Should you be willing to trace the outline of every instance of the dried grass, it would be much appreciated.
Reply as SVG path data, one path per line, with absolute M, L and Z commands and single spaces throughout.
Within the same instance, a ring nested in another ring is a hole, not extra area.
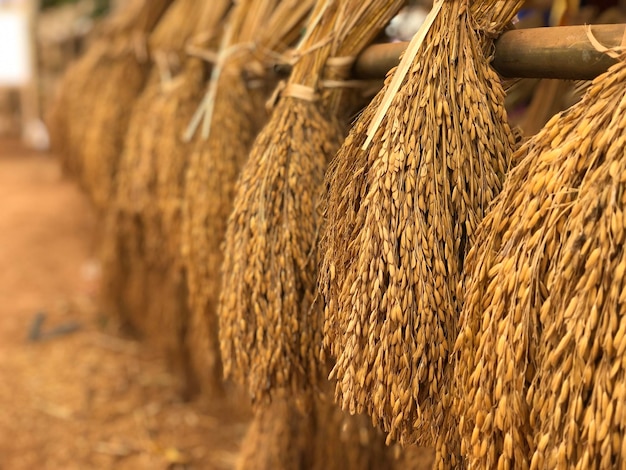
M 326 373 L 318 357 L 321 344 L 321 314 L 313 308 L 317 260 L 316 241 L 319 228 L 316 205 L 326 166 L 342 140 L 343 127 L 332 113 L 333 94 L 320 101 L 319 97 L 325 65 L 329 57 L 354 56 L 373 38 L 402 3 L 397 1 L 323 2 L 319 1 L 307 29 L 307 33 L 295 53 L 298 60 L 268 123 L 258 136 L 238 182 L 233 212 L 228 220 L 219 313 L 221 350 L 226 375 L 247 386 L 250 397 L 256 403 L 262 402 L 279 389 L 288 388 L 294 394 L 310 392 L 319 379 L 319 372 Z
M 510 174 L 499 198 L 480 227 L 475 248 L 468 254 L 465 272 L 466 301 L 461 317 L 455 371 L 458 383 L 463 449 L 471 466 L 509 468 L 614 468 L 624 464 L 624 370 L 624 323 L 620 315 L 624 289 L 625 254 L 623 248 L 623 233 L 626 125 L 624 117 L 626 65 L 622 60 L 592 83 L 581 102 L 551 119 L 544 128 L 517 151 L 522 158 L 518 167 Z
M 454 417 L 448 416 L 450 423 L 443 421 L 450 403 L 448 358 L 456 337 L 456 325 L 461 299 L 456 290 L 466 252 L 473 243 L 476 228 L 487 207 L 500 188 L 516 141 L 507 123 L 502 85 L 485 56 L 493 36 L 509 22 L 522 2 L 473 2 L 471 12 L 467 1 L 444 1 L 415 56 L 404 60 L 408 68 L 395 93 L 387 97 L 386 92 L 397 80 L 390 74 L 384 88 L 353 127 L 327 174 L 328 195 L 324 205 L 327 221 L 324 237 L 320 286 L 325 300 L 324 347 L 337 359 L 331 376 L 337 377 L 336 396 L 344 409 L 370 414 L 374 423 L 389 433 L 388 440 L 431 445 L 444 435 L 444 428 L 455 429 Z M 457 466 L 455 443 L 438 440 L 439 465 Z M 378 128 L 371 128 L 383 106 L 388 106 Z

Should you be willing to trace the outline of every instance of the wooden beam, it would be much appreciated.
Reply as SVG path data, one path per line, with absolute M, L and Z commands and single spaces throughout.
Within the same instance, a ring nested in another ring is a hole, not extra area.
M 586 80 L 594 78 L 608 69 L 616 61 L 607 55 L 597 51 L 589 40 L 584 26 L 564 26 L 513 30 L 504 33 L 495 43 L 493 66 L 503 76 L 509 78 L 552 78 Z M 360 55 L 355 64 L 354 72 L 355 78 L 382 78 L 392 68 L 398 64 L 400 55 L 409 43 L 373 44 Z M 600 43 L 609 48 L 619 46 L 625 33 L 626 24 L 594 25 L 590 27 L 593 34 Z

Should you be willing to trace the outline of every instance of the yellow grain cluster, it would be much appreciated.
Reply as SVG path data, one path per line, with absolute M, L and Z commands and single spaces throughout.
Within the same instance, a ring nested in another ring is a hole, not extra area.
M 456 290 L 466 252 L 473 242 L 477 225 L 491 201 L 500 189 L 515 143 L 504 109 L 504 93 L 498 77 L 490 67 L 483 51 L 490 48 L 492 34 L 502 30 L 523 2 L 472 2 L 458 0 L 435 3 L 440 12 L 431 14 L 432 25 L 424 27 L 425 36 L 415 55 L 405 60 L 406 74 L 390 98 L 386 94 L 396 78 L 389 76 L 384 88 L 357 122 L 336 157 L 326 178 L 330 190 L 325 202 L 326 224 L 320 285 L 325 301 L 324 347 L 337 359 L 331 375 L 337 378 L 336 395 L 344 410 L 369 413 L 374 423 L 389 432 L 389 438 L 432 445 L 443 433 L 443 419 L 451 401 L 447 363 L 456 337 L 456 326 L 461 300 Z M 450 459 L 454 467 L 457 451 L 440 442 L 440 459 Z M 383 104 L 388 107 L 378 128 L 369 130 Z
M 145 261 L 157 267 L 167 265 L 169 257 L 163 255 L 170 234 L 160 231 L 160 210 L 157 198 L 159 187 L 159 173 L 163 172 L 171 160 L 181 160 L 191 149 L 182 138 L 187 123 L 200 100 L 200 94 L 205 85 L 207 66 L 196 58 L 187 58 L 184 48 L 192 42 L 192 36 L 214 35 L 216 44 L 222 22 L 231 2 L 227 0 L 221 0 L 210 5 L 187 0 L 178 0 L 167 13 L 150 39 L 155 63 L 151 72 L 150 81 L 134 104 L 119 164 L 115 202 L 115 209 L 121 215 L 140 218 L 143 230 L 138 233 L 120 233 L 120 236 L 138 237 L 145 248 Z M 178 255 L 179 249 L 171 249 L 170 256 Z M 172 234 L 175 241 L 179 241 L 175 230 Z
M 623 60 L 593 82 L 581 102 L 551 119 L 545 127 L 519 149 L 520 164 L 509 176 L 499 199 L 481 225 L 474 250 L 468 254 L 463 289 L 466 297 L 456 348 L 457 410 L 461 418 L 462 449 L 472 468 L 617 468 L 626 460 L 625 369 L 626 347 L 624 318 L 626 254 L 623 249 L 626 166 L 624 155 L 626 140 L 626 64 Z

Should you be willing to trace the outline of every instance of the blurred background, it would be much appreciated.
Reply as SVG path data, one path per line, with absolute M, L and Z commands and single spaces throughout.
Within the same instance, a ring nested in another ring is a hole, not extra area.
M 92 38 L 98 35 L 98 25 L 107 15 L 124 3 L 122 0 L 0 0 L 0 136 L 21 136 L 30 147 L 42 149 L 48 148 L 48 139 L 43 119 L 52 102 L 57 85 L 66 67 L 84 51 Z M 532 0 L 527 2 L 527 8 L 520 13 L 518 27 L 534 27 L 563 24 L 604 23 L 619 23 L 624 21 L 625 0 L 588 0 L 584 1 L 560 0 Z M 419 27 L 432 4 L 430 0 L 413 0 L 391 23 L 386 30 L 390 40 L 408 41 Z
M 98 24 L 111 10 L 123 2 L 116 0 L 0 0 L 0 136 L 11 136 L 22 135 L 30 145 L 40 148 L 47 148 L 47 136 L 41 120 L 49 106 L 60 78 L 68 64 L 82 53 Z

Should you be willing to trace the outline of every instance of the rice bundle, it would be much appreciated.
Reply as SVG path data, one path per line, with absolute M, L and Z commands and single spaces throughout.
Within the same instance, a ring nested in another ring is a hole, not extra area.
M 205 99 L 210 108 L 200 108 L 205 111 L 202 129 L 193 153 L 190 157 L 184 194 L 182 249 L 188 280 L 191 314 L 191 321 L 189 341 L 195 365 L 199 373 L 206 374 L 207 365 L 219 359 L 216 307 L 219 289 L 219 269 L 222 258 L 221 248 L 234 195 L 234 186 L 240 170 L 247 157 L 249 149 L 258 131 L 267 118 L 265 102 L 275 82 L 267 67 L 298 37 L 302 25 L 313 4 L 312 0 L 271 0 L 257 1 L 247 0 L 239 3 L 233 11 L 214 71 L 214 77 Z
M 205 61 L 204 47 L 217 47 L 221 36 L 224 32 L 222 27 L 218 28 L 219 23 L 233 2 L 227 0 L 218 3 L 206 4 L 202 7 L 203 15 L 198 22 L 197 34 L 193 37 L 186 49 L 191 55 L 186 61 L 183 70 L 173 82 L 165 87 L 160 103 L 155 103 L 155 107 L 159 108 L 155 113 L 163 116 L 161 127 L 154 132 L 159 138 L 159 145 L 154 148 L 154 186 L 150 203 L 151 211 L 156 214 L 158 226 L 147 234 L 155 239 L 146 242 L 153 248 L 154 264 L 164 255 L 174 264 L 176 270 L 182 269 L 181 257 L 182 211 L 185 177 L 189 156 L 193 151 L 196 140 L 183 138 L 187 126 L 202 99 L 205 90 L 210 69 Z
M 103 27 L 100 35 L 81 58 L 69 67 L 64 77 L 48 119 L 52 147 L 59 155 L 65 171 L 77 179 L 84 186 L 82 172 L 85 155 L 86 144 L 84 140 L 89 130 L 95 131 L 100 128 L 94 117 L 94 107 L 124 108 L 125 113 L 127 101 L 118 101 L 117 94 L 122 98 L 135 96 L 137 92 L 143 85 L 147 68 L 143 35 L 149 33 L 170 4 L 172 0 L 136 0 L 131 2 L 117 14 L 111 17 Z M 112 92 L 107 91 L 110 82 L 115 82 L 116 91 Z M 123 131 L 126 126 L 120 124 L 119 129 Z M 121 124 L 126 123 L 122 115 Z M 97 147 L 91 151 L 99 151 Z
M 166 237 L 171 234 L 163 231 L 157 199 L 159 165 L 191 150 L 189 145 L 181 141 L 184 127 L 200 100 L 205 80 L 204 64 L 197 58 L 185 59 L 182 51 L 192 35 L 197 32 L 203 36 L 214 35 L 231 2 L 223 0 L 209 4 L 186 0 L 177 0 L 150 39 L 151 49 L 156 62 L 148 85 L 134 105 L 125 142 L 125 146 L 119 162 L 116 197 L 109 243 L 117 245 L 110 250 L 105 264 L 106 294 L 113 302 L 112 309 L 121 313 L 122 319 L 160 348 L 165 350 L 173 368 L 183 372 L 183 378 L 187 381 L 186 392 L 192 393 L 196 387 L 195 378 L 190 370 L 184 341 L 187 323 L 187 302 L 186 281 L 178 263 L 178 249 L 167 251 Z M 172 230 L 171 235 L 178 243 L 180 226 Z M 219 380 L 213 380 L 211 390 L 219 389 Z M 221 376 L 221 368 L 217 367 L 214 376 Z
M 259 135 L 240 177 L 233 210 L 228 223 L 219 314 L 221 347 L 226 375 L 246 384 L 251 397 L 255 403 L 271 396 L 274 389 L 290 388 L 294 393 L 311 390 L 322 370 L 318 359 L 321 342 L 320 316 L 313 309 L 317 262 L 316 239 L 319 226 L 316 211 L 316 197 L 321 188 L 326 165 L 340 144 L 343 133 L 342 125 L 332 113 L 333 94 L 320 101 L 320 92 L 325 66 L 330 57 L 353 57 L 374 37 L 401 5 L 401 1 L 372 1 L 320 2 L 295 55 L 298 59 L 268 123 Z
M 459 392 L 457 409 L 461 417 L 461 434 L 464 453 L 472 467 L 525 468 L 609 468 L 622 467 L 626 458 L 624 406 L 625 327 L 620 311 L 624 298 L 625 254 L 623 248 L 623 227 L 626 127 L 626 63 L 622 60 L 593 82 L 581 102 L 551 119 L 541 131 L 518 150 L 522 162 L 510 174 L 496 203 L 481 225 L 474 249 L 468 254 L 465 273 L 466 302 L 462 312 L 455 370 Z
M 122 280 L 132 278 L 137 287 L 128 290 L 129 294 L 145 297 L 144 267 L 141 265 L 144 258 L 143 240 L 141 238 L 142 213 L 149 199 L 138 183 L 150 178 L 144 176 L 150 169 L 151 156 L 143 160 L 143 167 L 137 163 L 142 161 L 142 145 L 147 147 L 157 140 L 150 124 L 156 119 L 149 109 L 150 105 L 161 92 L 160 76 L 164 67 L 156 66 L 150 75 L 149 84 L 134 103 L 133 110 L 129 119 L 124 148 L 119 157 L 118 188 L 110 208 L 109 225 L 111 232 L 107 232 L 108 236 L 105 242 L 114 246 L 108 251 L 109 256 L 104 261 L 104 278 L 114 278 L 118 284 L 126 285 Z M 155 56 L 174 54 L 181 51 L 184 46 L 184 42 L 194 30 L 194 25 L 184 28 L 189 11 L 194 2 L 186 0 L 177 0 L 164 16 L 150 40 Z M 118 302 L 117 310 L 133 324 L 133 314 L 141 319 L 146 306 L 145 301 L 130 301 L 124 307 L 124 300 L 129 296 L 119 295 L 118 291 L 112 290 L 106 293 L 114 302 Z M 134 323 L 135 330 L 144 331 L 146 326 Z M 181 39 L 177 38 L 182 27 Z M 91 167 L 96 168 L 97 164 L 92 162 Z
M 173 85 L 168 92 L 168 97 L 163 100 L 160 114 L 166 116 L 159 134 L 159 145 L 155 152 L 155 167 L 156 171 L 155 198 L 151 201 L 158 215 L 160 230 L 153 234 L 162 239 L 149 242 L 156 250 L 153 254 L 164 254 L 182 268 L 181 261 L 182 211 L 185 176 L 189 155 L 193 152 L 196 140 L 187 141 L 182 138 L 185 129 L 202 99 L 206 88 L 206 65 L 198 58 L 191 58 L 180 75 L 180 82 Z
M 159 108 L 166 99 L 169 91 L 183 84 L 181 79 L 175 81 L 182 65 L 183 50 L 187 42 L 196 29 L 196 22 L 203 9 L 193 0 L 176 0 L 152 34 L 149 41 L 151 51 L 155 64 L 151 72 L 148 84 L 134 104 L 128 125 L 128 131 L 125 138 L 123 151 L 119 157 L 119 169 L 117 179 L 116 204 L 119 211 L 144 217 L 146 211 L 151 207 L 156 170 L 154 156 L 159 146 L 162 122 L 171 118 L 158 112 Z M 213 28 L 220 19 L 229 2 L 225 0 L 216 5 L 217 15 L 209 26 Z M 86 168 L 95 174 L 100 172 L 99 166 L 106 164 L 101 160 L 93 160 Z
M 500 189 L 515 143 L 504 109 L 504 92 L 496 73 L 490 68 L 484 51 L 490 49 L 492 37 L 503 30 L 523 2 L 472 1 L 437 1 L 426 22 L 410 44 L 398 68 L 354 126 L 327 174 L 329 193 L 325 202 L 326 222 L 320 283 L 325 300 L 324 347 L 337 359 L 331 375 L 337 378 L 336 395 L 344 410 L 369 413 L 374 423 L 389 433 L 388 440 L 397 439 L 404 443 L 433 444 L 443 425 L 444 410 L 450 406 L 447 363 L 456 335 L 456 323 L 461 300 L 455 291 L 466 252 L 473 243 L 476 228 L 487 206 Z M 441 443 L 441 458 L 456 453 Z
M 83 178 L 96 207 L 102 208 L 109 204 L 114 194 L 119 159 L 130 159 L 122 154 L 125 147 L 133 149 L 125 137 L 127 129 L 130 134 L 131 145 L 138 130 L 129 124 L 139 125 L 146 138 L 150 138 L 150 132 L 141 125 L 145 120 L 141 113 L 154 98 L 149 94 L 159 94 L 159 83 L 167 80 L 180 69 L 182 49 L 195 30 L 200 5 L 192 0 L 175 0 L 151 34 L 148 43 L 151 57 L 155 65 L 149 75 L 147 89 L 143 91 L 143 79 L 140 88 L 120 86 L 133 77 L 127 77 L 128 70 L 121 71 L 117 81 L 113 80 L 105 85 L 112 91 L 102 90 L 103 95 L 102 106 L 97 105 L 94 110 L 94 125 L 88 129 L 84 143 L 85 147 Z M 133 162 L 126 162 L 123 170 L 119 172 L 121 180 L 119 184 L 124 184 L 124 176 L 133 174 L 129 167 Z M 117 125 L 120 117 L 124 125 L 117 133 L 108 131 L 112 125 Z M 111 105 L 108 100 L 126 104 L 122 107 Z M 140 197 L 141 192 L 137 191 L 132 197 Z M 134 100 L 140 96 L 142 98 L 133 106 Z
M 173 83 L 171 90 L 154 105 L 156 115 L 164 117 L 154 135 L 158 137 L 158 147 L 154 149 L 154 167 L 156 171 L 154 185 L 151 189 L 152 198 L 151 205 L 145 212 L 149 217 L 143 229 L 143 237 L 146 248 L 145 260 L 149 273 L 146 287 L 152 293 L 147 313 L 151 314 L 155 338 L 159 339 L 173 361 L 173 368 L 184 372 L 190 393 L 199 389 L 211 395 L 221 390 L 222 369 L 218 354 L 213 353 L 200 376 L 193 368 L 187 338 L 189 327 L 189 315 L 187 281 L 180 255 L 181 228 L 182 170 L 176 175 L 174 180 L 164 180 L 163 171 L 169 177 L 174 170 L 186 162 L 187 157 L 193 150 L 193 143 L 182 141 L 182 133 L 202 98 L 206 84 L 206 66 L 198 59 L 191 59 Z M 164 208 L 162 202 L 164 192 L 170 196 L 170 189 L 179 190 L 175 200 L 168 200 Z
M 110 25 L 98 40 L 93 43 L 84 56 L 67 70 L 49 119 L 50 123 L 52 147 L 62 156 L 62 162 L 67 172 L 75 176 L 85 188 L 86 184 L 83 169 L 85 160 L 101 154 L 104 158 L 106 153 L 119 153 L 128 118 L 128 107 L 144 85 L 148 70 L 144 36 L 151 31 L 163 12 L 169 7 L 171 0 L 142 1 L 131 4 L 127 13 L 114 16 Z M 93 139 L 94 135 L 101 136 L 101 140 Z

